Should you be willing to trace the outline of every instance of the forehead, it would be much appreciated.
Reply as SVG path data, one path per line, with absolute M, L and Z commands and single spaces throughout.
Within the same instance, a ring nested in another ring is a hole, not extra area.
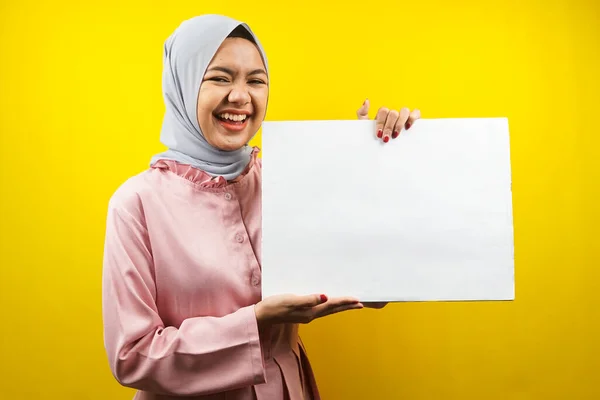
M 243 38 L 227 38 L 221 45 L 212 60 L 209 66 L 225 65 L 234 66 L 241 69 L 255 69 L 260 67 L 264 68 L 263 60 L 259 51 L 256 45 L 248 40 Z

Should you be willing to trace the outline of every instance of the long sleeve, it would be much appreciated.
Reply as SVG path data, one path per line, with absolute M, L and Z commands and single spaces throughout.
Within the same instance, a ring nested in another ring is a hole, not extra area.
M 265 382 L 266 378 L 257 324 L 253 306 L 244 307 L 233 313 L 222 317 L 197 317 L 186 319 L 179 327 L 165 326 L 159 315 L 156 304 L 156 284 L 154 280 L 152 254 L 145 225 L 124 208 L 110 205 L 108 213 L 104 253 L 102 298 L 105 345 L 112 373 L 122 385 L 140 390 L 168 395 L 201 395 L 222 392 Z

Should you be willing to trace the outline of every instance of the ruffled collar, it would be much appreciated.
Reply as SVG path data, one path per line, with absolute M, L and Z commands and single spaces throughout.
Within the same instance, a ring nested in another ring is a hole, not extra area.
M 158 160 L 150 167 L 154 169 L 165 170 L 173 173 L 203 188 L 222 188 L 228 185 L 240 181 L 251 170 L 255 163 L 257 155 L 260 151 L 259 147 L 254 146 L 251 155 L 251 159 L 244 171 L 236 178 L 234 180 L 228 181 L 221 176 L 215 177 L 200 169 L 191 165 L 179 163 L 173 160 L 161 159 Z

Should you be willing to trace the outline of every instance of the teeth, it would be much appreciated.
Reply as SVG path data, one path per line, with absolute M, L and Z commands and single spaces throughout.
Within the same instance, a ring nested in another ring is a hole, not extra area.
M 247 116 L 246 115 L 232 114 L 228 113 L 224 113 L 219 115 L 220 118 L 227 119 L 234 121 L 240 122 L 245 120 Z

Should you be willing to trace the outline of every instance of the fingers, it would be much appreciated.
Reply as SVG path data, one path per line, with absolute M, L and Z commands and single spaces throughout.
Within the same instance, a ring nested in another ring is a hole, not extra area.
M 366 99 L 361 107 L 357 112 L 357 116 L 359 120 L 365 120 L 369 119 L 368 115 L 369 109 L 370 104 L 369 99 Z
M 319 295 L 296 296 L 293 302 L 292 306 L 296 307 L 307 308 L 311 308 L 319 305 L 328 301 L 327 295 L 321 294 Z
M 395 123 L 394 130 L 392 134 L 392 139 L 396 139 L 404 128 L 408 120 L 410 115 L 410 111 L 409 109 L 405 107 L 400 110 L 399 116 Z
M 410 128 L 421 116 L 420 111 L 416 110 L 411 111 L 407 108 L 403 108 L 399 111 L 389 109 L 385 107 L 381 107 L 378 111 L 376 118 L 376 127 L 377 137 L 385 143 L 389 142 L 390 138 L 395 139 L 399 136 L 402 131 Z
M 389 109 L 385 107 L 381 107 L 378 111 L 376 117 L 376 125 L 377 137 L 381 139 L 383 138 L 383 131 L 385 123 L 387 119 L 387 116 L 389 112 Z
M 416 109 L 409 114 L 409 116 L 408 120 L 405 124 L 406 129 L 408 129 L 421 117 L 420 110 Z
M 352 297 L 336 297 L 338 298 L 334 298 L 328 299 L 328 300 L 325 305 L 334 307 L 336 306 L 352 304 L 357 304 L 360 302 L 358 298 Z
M 297 296 L 292 300 L 293 304 L 290 305 L 292 309 L 287 312 L 291 313 L 284 319 L 288 322 L 309 323 L 315 319 L 344 311 L 364 308 L 363 304 L 360 303 L 358 299 L 351 297 L 344 297 L 329 299 L 323 295 L 312 295 L 308 296 Z
M 334 298 L 330 299 L 326 302 L 315 307 L 314 308 L 315 313 L 318 317 L 331 314 L 331 310 L 339 309 L 354 308 L 358 306 L 362 309 L 362 305 L 358 299 L 351 297 L 341 297 L 339 298 Z
M 329 299 L 326 295 L 322 294 L 318 295 L 313 293 L 313 295 L 301 296 L 290 295 L 285 297 L 287 307 L 291 308 L 310 309 L 321 307 L 319 309 L 331 307 L 336 307 L 342 305 L 356 304 L 360 302 L 358 299 L 351 297 L 342 297 Z
M 394 130 L 400 115 L 399 111 L 394 110 L 388 111 L 388 113 L 384 123 L 383 130 L 383 142 L 386 143 L 390 140 L 393 130 Z

